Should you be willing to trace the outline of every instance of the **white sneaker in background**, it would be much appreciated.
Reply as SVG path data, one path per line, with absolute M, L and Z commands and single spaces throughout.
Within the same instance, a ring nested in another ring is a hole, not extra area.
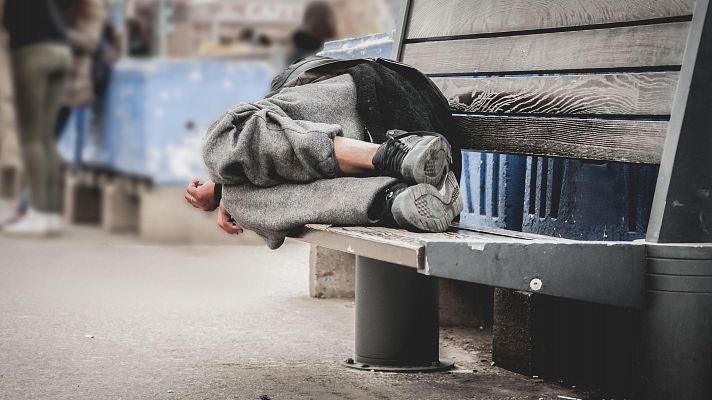
M 16 208 L 13 208 L 10 212 L 5 215 L 0 223 L 0 228 L 8 226 L 17 222 L 22 218 L 24 214 L 20 213 Z
M 61 233 L 62 229 L 62 219 L 60 214 L 56 213 L 50 213 L 52 214 L 48 214 L 49 219 L 48 222 L 49 233 L 52 235 L 57 235 Z
M 25 215 L 14 222 L 4 226 L 3 229 L 3 233 L 7 235 L 28 236 L 47 236 L 51 234 L 50 226 L 50 222 L 52 214 L 38 211 L 29 207 Z

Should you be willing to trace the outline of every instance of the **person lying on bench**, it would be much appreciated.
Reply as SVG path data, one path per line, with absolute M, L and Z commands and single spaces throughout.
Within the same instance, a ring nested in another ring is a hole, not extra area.
M 272 96 L 254 103 L 241 103 L 229 110 L 209 128 L 204 139 L 203 155 L 211 180 L 202 185 L 195 179 L 186 188 L 185 199 L 195 207 L 209 212 L 219 207 L 218 225 L 228 233 L 237 234 L 248 228 L 263 237 L 270 248 L 278 248 L 289 234 L 309 223 L 394 226 L 416 231 L 443 232 L 463 208 L 457 178 L 450 169 L 453 160 L 460 162 L 459 147 L 454 151 L 442 132 L 451 129 L 445 115 L 450 116 L 447 103 L 437 89 L 429 86 L 429 80 L 420 74 L 406 75 L 412 69 L 375 62 L 364 62 L 337 74 L 296 86 L 287 85 Z M 374 90 L 388 88 L 406 106 L 373 110 L 373 115 L 361 112 L 364 102 L 389 100 L 383 96 L 363 97 L 365 87 Z M 393 119 L 388 124 L 401 124 L 408 130 L 386 129 L 381 126 L 386 118 Z M 359 81 L 372 80 L 375 73 L 380 82 L 368 82 L 359 90 Z M 420 98 L 441 95 L 429 103 Z M 407 88 L 394 91 L 391 86 Z M 377 123 L 370 122 L 377 113 Z M 418 94 L 407 97 L 407 91 Z M 404 113 L 394 117 L 389 113 Z

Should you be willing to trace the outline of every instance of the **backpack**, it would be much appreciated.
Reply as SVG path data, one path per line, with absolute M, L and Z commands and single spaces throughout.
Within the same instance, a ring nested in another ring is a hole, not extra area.
M 285 87 L 287 83 L 292 81 L 304 73 L 309 72 L 316 72 L 324 70 L 341 69 L 345 69 L 363 62 L 370 62 L 374 59 L 364 59 L 342 60 L 324 56 L 309 56 L 298 61 L 289 66 L 272 80 L 270 91 L 264 98 L 272 97 Z

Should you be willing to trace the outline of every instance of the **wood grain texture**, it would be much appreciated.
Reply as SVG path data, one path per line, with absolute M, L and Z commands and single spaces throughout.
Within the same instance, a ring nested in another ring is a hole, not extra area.
M 691 15 L 695 0 L 478 0 L 413 0 L 411 16 L 406 37 L 410 39 L 475 34 L 582 26 L 596 24 L 616 23 Z
M 563 157 L 593 160 L 656 164 L 660 162 L 668 122 L 660 121 L 612 120 L 594 119 L 552 118 L 493 116 L 456 116 L 456 121 L 466 135 L 466 148 L 474 150 L 502 153 Z
M 575 241 L 533 234 L 496 229 L 473 227 L 464 228 L 456 225 L 449 228 L 447 232 L 439 233 L 418 233 L 405 230 L 381 227 L 336 226 L 319 224 L 307 224 L 297 238 L 306 242 L 331 249 L 421 269 L 425 267 L 425 252 L 428 245 L 434 243 L 438 244 L 449 243 L 468 243 L 476 246 L 504 244 L 525 246 L 535 242 L 541 243 L 545 242 L 554 245 L 572 245 Z
M 403 51 L 402 61 L 415 67 L 427 74 L 449 74 L 453 73 L 472 74 L 485 72 L 566 70 L 580 70 L 600 68 L 613 69 L 617 68 L 680 65 L 684 51 L 690 22 L 627 27 L 488 38 L 465 39 L 405 44 Z
M 554 114 L 651 115 L 669 115 L 679 73 L 675 72 L 654 72 L 652 73 L 627 73 L 539 76 L 523 76 L 468 78 L 433 78 L 434 82 L 440 89 L 448 100 L 452 109 L 460 112 Z
M 439 243 L 446 242 L 509 243 L 526 243 L 541 236 L 524 234 L 512 235 L 505 231 L 501 234 L 459 229 L 452 226 L 447 232 L 439 233 L 416 233 L 401 229 L 377 227 L 335 226 L 330 225 L 308 224 L 297 238 L 301 240 L 327 248 L 421 269 L 424 267 L 424 252 L 426 244 L 434 241 Z

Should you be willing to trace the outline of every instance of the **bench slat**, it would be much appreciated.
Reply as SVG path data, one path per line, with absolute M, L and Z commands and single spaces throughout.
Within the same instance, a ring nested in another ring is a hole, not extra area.
M 417 268 L 422 263 L 423 255 L 423 244 L 406 237 L 401 240 L 395 237 L 389 237 L 375 233 L 370 235 L 368 231 L 362 234 L 363 230 L 374 229 L 386 229 L 384 228 L 348 227 L 333 227 L 329 225 L 310 224 L 305 226 L 298 238 L 303 241 L 334 250 L 377 259 L 400 265 Z
M 676 17 L 691 15 L 694 0 L 497 0 L 478 0 L 476 5 L 470 0 L 413 0 L 411 17 L 406 36 L 410 39 L 476 34 L 570 27 Z
M 474 74 L 490 72 L 510 72 L 614 69 L 635 67 L 680 66 L 690 22 L 660 24 L 615 28 L 488 38 L 466 39 L 404 44 L 402 61 L 415 67 L 427 74 Z
M 354 226 L 342 227 L 319 224 L 308 224 L 299 237 L 302 240 L 324 247 L 353 254 L 365 256 L 406 266 L 421 268 L 424 245 L 428 240 L 447 241 L 470 239 L 475 239 L 483 241 L 489 241 L 498 240 L 504 237 L 514 240 L 529 240 L 538 236 L 515 232 L 503 231 L 501 236 L 490 232 L 483 233 L 471 230 L 454 228 L 444 233 L 416 233 L 405 230 L 380 227 L 360 227 Z
M 606 120 L 597 119 L 552 118 L 458 115 L 456 121 L 465 134 L 465 148 L 499 153 L 535 155 L 639 163 L 648 163 L 655 164 L 660 162 L 667 126 L 667 121 Z
M 653 72 L 649 73 L 625 73 L 537 76 L 519 76 L 476 78 L 433 78 L 434 82 L 448 99 L 453 110 L 461 112 L 494 113 L 553 114 L 620 115 L 628 114 L 639 115 L 669 115 L 679 73 L 675 72 Z

